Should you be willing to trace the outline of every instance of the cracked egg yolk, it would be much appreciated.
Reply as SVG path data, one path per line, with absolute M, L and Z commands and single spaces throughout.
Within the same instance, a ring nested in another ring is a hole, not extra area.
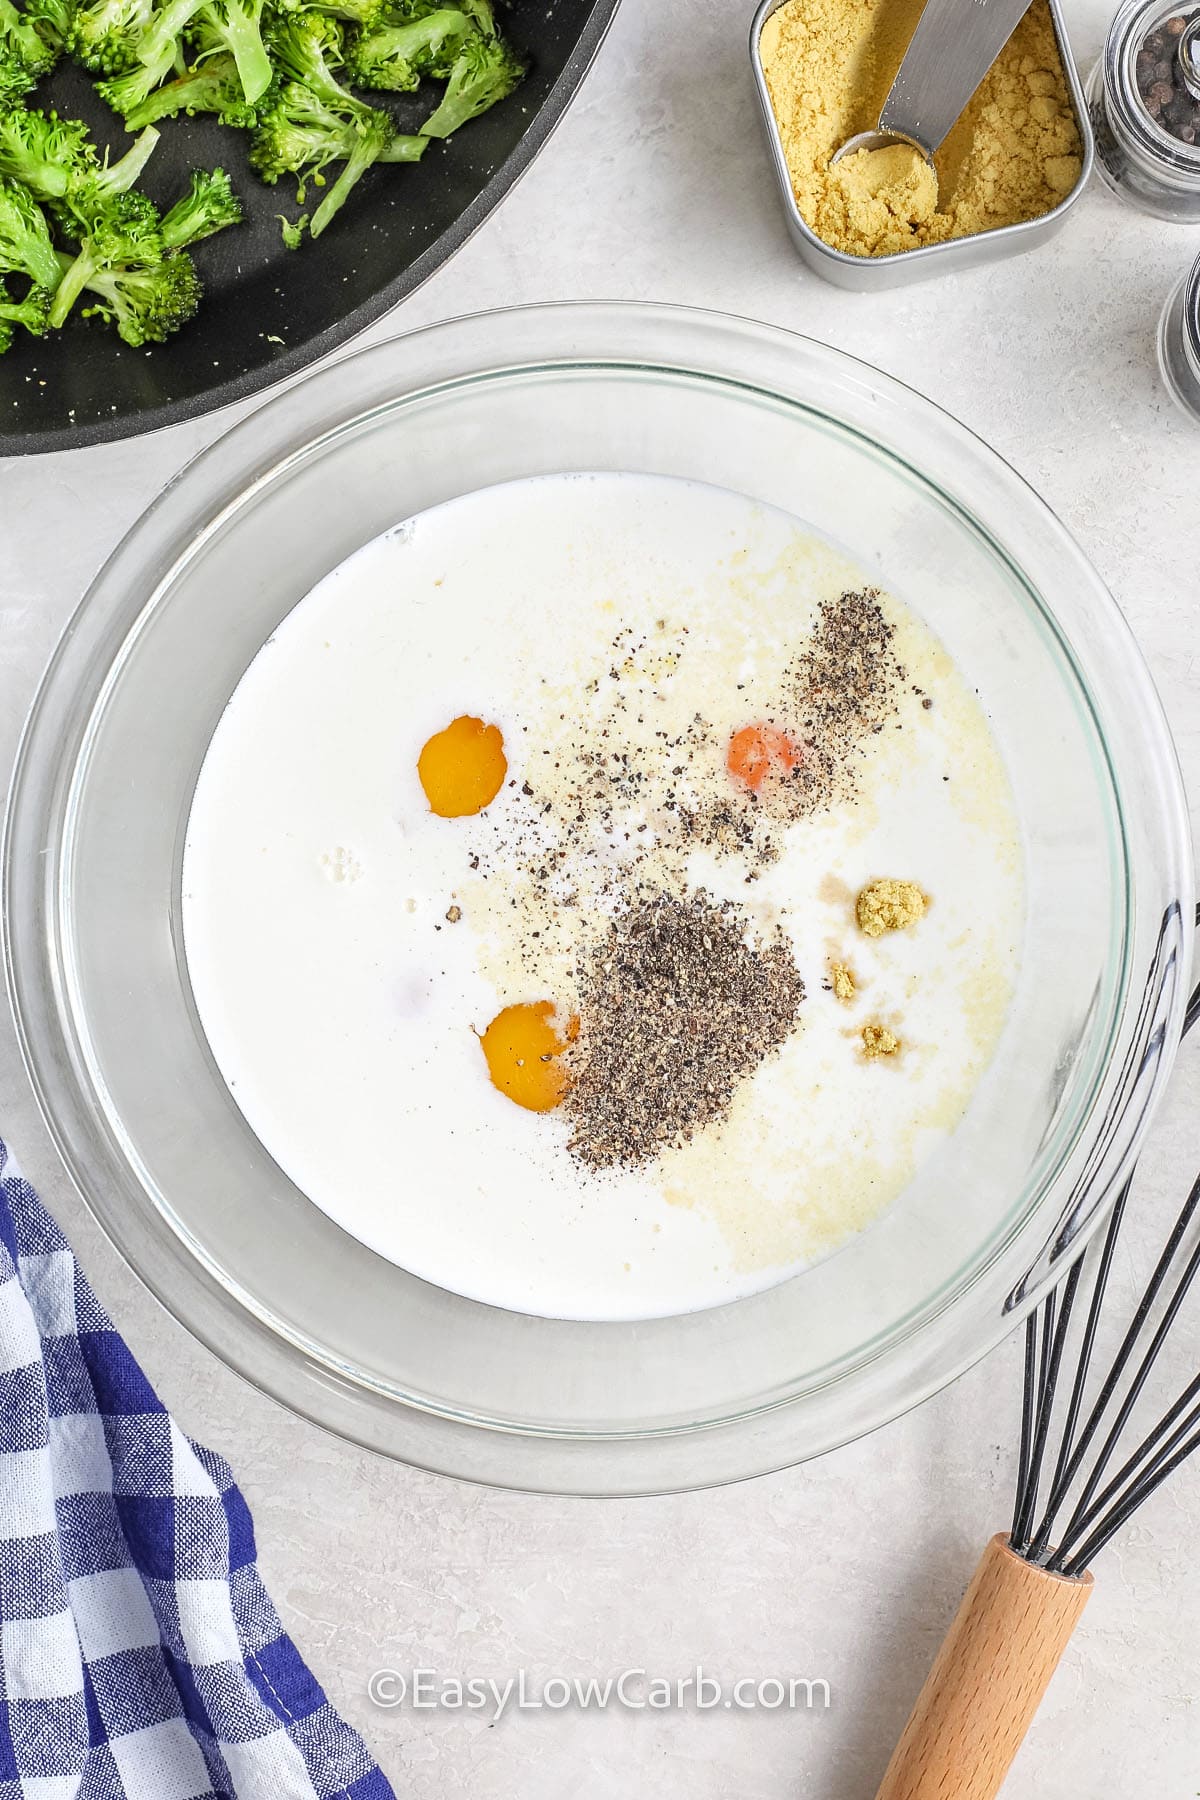
M 791 774 L 800 764 L 803 758 L 800 749 L 784 732 L 769 724 L 754 724 L 742 728 L 733 734 L 727 752 L 727 767 L 734 778 L 756 794 L 770 773 Z
M 570 1020 L 563 1033 L 554 1024 L 555 1009 L 550 1001 L 509 1005 L 494 1018 L 480 1038 L 492 1084 L 516 1104 L 538 1113 L 552 1110 L 561 1102 L 569 1084 L 568 1075 L 559 1058 L 578 1033 L 578 1019 Z
M 432 813 L 446 819 L 478 814 L 497 796 L 508 769 L 500 728 L 479 718 L 463 715 L 426 741 L 418 759 L 418 774 Z

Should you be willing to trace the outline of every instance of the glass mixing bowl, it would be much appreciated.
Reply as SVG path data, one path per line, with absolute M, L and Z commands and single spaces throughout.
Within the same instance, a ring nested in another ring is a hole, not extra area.
M 369 349 L 295 385 L 238 426 L 173 480 L 103 570 L 60 643 L 29 720 L 15 777 L 5 844 L 6 957 L 27 1062 L 58 1145 L 97 1218 L 164 1305 L 233 1367 L 309 1418 L 381 1452 L 461 1477 L 550 1491 L 639 1492 L 716 1482 L 788 1464 L 846 1441 L 919 1401 L 991 1347 L 1079 1251 L 1129 1165 L 1167 1073 L 1180 1027 L 1190 953 L 1193 876 L 1180 776 L 1158 700 L 1120 613 L 1078 548 L 1028 487 L 964 427 L 892 380 L 836 352 L 774 328 L 670 307 L 546 306 L 458 320 Z M 411 513 L 486 484 L 560 470 L 639 470 L 715 483 L 788 510 L 829 537 L 926 617 L 983 698 L 1009 769 L 1026 842 L 1028 915 L 1018 987 L 996 1057 L 958 1129 L 884 1218 L 822 1264 L 755 1298 L 688 1316 L 621 1324 L 559 1322 L 487 1307 L 434 1287 L 383 1261 L 340 1230 L 287 1180 L 249 1130 L 211 1059 L 190 995 L 179 922 L 183 828 L 206 744 L 232 691 L 262 642 L 309 587 L 358 546 Z

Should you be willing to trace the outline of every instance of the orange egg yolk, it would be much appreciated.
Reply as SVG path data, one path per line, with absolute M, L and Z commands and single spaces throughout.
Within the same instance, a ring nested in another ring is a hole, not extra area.
M 567 1090 L 569 1078 L 559 1058 L 578 1032 L 578 1019 L 572 1019 L 562 1034 L 553 1022 L 555 1010 L 551 1002 L 545 1001 L 506 1006 L 482 1033 L 481 1042 L 493 1085 L 518 1105 L 536 1112 L 550 1111 L 560 1103 Z
M 418 759 L 418 774 L 432 813 L 448 819 L 480 813 L 495 797 L 504 781 L 508 765 L 499 728 L 473 716 L 461 716 L 426 742 Z
M 733 734 L 727 751 L 727 766 L 732 776 L 756 793 L 769 775 L 773 770 L 790 775 L 802 762 L 802 751 L 783 731 L 766 723 L 744 726 Z

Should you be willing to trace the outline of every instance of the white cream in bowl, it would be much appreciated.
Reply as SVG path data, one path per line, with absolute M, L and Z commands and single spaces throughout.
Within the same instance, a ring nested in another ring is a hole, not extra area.
M 552 1316 L 617 1320 L 715 1306 L 774 1283 L 827 1254 L 889 1206 L 956 1127 L 996 1045 L 1013 983 L 1022 917 L 1022 854 L 1007 778 L 980 704 L 914 610 L 890 594 L 877 597 L 902 671 L 882 721 L 848 754 L 844 791 L 792 818 L 729 773 L 730 740 L 750 723 L 786 714 L 789 676 L 826 607 L 870 589 L 869 577 L 792 518 L 721 490 L 645 475 L 559 475 L 474 492 L 409 521 L 352 556 L 297 605 L 247 671 L 212 738 L 189 820 L 182 882 L 186 956 L 200 1019 L 231 1092 L 268 1152 L 311 1200 L 362 1242 L 426 1279 L 485 1302 Z M 736 1084 L 722 1113 L 647 1159 L 591 1166 L 568 1108 L 526 1111 L 492 1085 L 479 1036 L 504 1006 L 550 1000 L 560 1022 L 588 1019 L 578 974 L 628 912 L 634 887 L 728 902 L 749 943 L 782 943 L 806 990 L 792 1029 Z M 509 768 L 496 798 L 475 817 L 435 817 L 416 772 L 424 743 L 464 714 L 500 727 Z M 916 883 L 929 904 L 908 928 L 869 938 L 857 924 L 855 896 L 881 876 Z M 868 1057 L 862 1031 L 878 1025 L 900 1048 Z M 852 972 L 850 1000 L 832 991 L 834 964 Z M 679 823 L 721 816 L 720 831 Z

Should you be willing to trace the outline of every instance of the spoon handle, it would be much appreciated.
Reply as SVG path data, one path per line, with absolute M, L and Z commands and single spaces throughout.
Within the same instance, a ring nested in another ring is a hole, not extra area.
M 941 145 L 1028 8 L 1031 0 L 928 0 L 879 117 L 880 130 L 913 140 L 930 156 Z

